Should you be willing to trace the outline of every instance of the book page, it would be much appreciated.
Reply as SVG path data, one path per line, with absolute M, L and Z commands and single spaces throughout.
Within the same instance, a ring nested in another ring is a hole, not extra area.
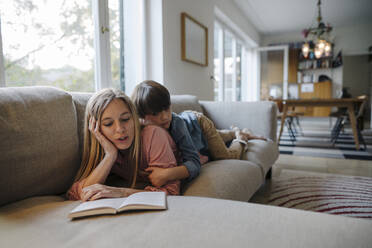
M 93 201 L 90 201 L 84 202 L 71 211 L 71 213 L 78 212 L 95 209 L 104 208 L 111 208 L 118 209 L 119 207 L 123 202 L 127 198 L 108 198 L 106 199 L 101 199 Z
M 120 207 L 121 208 L 125 206 L 134 205 L 146 205 L 151 206 L 166 207 L 166 196 L 165 192 L 141 192 L 130 195 L 125 201 Z

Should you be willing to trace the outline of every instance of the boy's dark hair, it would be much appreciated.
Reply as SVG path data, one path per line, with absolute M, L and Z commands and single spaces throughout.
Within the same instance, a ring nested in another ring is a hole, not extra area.
M 133 102 L 137 109 L 138 114 L 140 118 L 144 118 L 145 116 L 150 114 L 153 115 L 158 113 L 169 108 L 171 103 L 170 102 L 170 95 L 168 90 L 162 85 L 154 81 L 150 80 L 146 80 L 137 85 L 134 90 L 131 97 Z

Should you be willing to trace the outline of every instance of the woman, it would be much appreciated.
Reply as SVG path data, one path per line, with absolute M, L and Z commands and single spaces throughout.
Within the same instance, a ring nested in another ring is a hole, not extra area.
M 131 194 L 141 191 L 164 191 L 168 194 L 179 194 L 180 188 L 180 180 L 172 181 L 161 187 L 155 187 L 151 185 L 147 185 L 142 189 L 135 189 L 137 181 L 148 182 L 146 168 L 150 167 L 169 168 L 177 166 L 176 153 L 176 146 L 169 134 L 161 128 L 154 126 L 141 127 L 135 107 L 129 98 L 121 90 L 107 89 L 103 89 L 92 96 L 87 104 L 85 115 L 84 136 L 84 148 L 81 166 L 77 174 L 73 185 L 67 193 L 67 197 L 72 200 L 95 200 L 101 198 L 125 197 Z M 114 173 L 121 177 L 129 182 L 129 187 L 125 188 L 111 187 L 104 184 L 110 172 Z

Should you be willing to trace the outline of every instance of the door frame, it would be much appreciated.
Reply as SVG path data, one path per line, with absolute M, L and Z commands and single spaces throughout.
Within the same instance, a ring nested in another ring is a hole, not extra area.
M 283 51 L 284 54 L 283 59 L 283 99 L 288 99 L 288 77 L 289 57 L 289 45 L 279 45 L 277 46 L 271 46 L 259 47 L 255 49 L 256 53 L 257 63 L 257 78 L 256 76 L 257 82 L 256 81 L 257 87 L 257 99 L 260 100 L 261 79 L 261 69 L 260 52 L 275 51 Z

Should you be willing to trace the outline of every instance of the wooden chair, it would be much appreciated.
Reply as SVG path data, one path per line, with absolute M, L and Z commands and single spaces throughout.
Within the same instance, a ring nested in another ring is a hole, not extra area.
M 301 134 L 299 135 L 304 135 L 299 121 L 299 116 L 303 115 L 305 113 L 297 112 L 296 112 L 294 108 L 290 110 L 287 110 L 286 118 L 284 123 L 287 128 L 290 140 L 293 144 L 296 140 L 296 135 Z M 275 102 L 276 102 L 278 109 L 277 117 L 280 121 L 281 120 L 283 115 L 283 100 L 279 99 L 270 99 Z
M 364 109 L 367 103 L 367 99 L 368 99 L 366 95 L 362 95 L 357 97 L 358 99 L 362 100 L 361 104 L 358 107 L 356 111 L 357 115 L 356 116 L 356 122 L 358 138 L 360 142 L 364 144 L 364 148 L 366 151 L 366 145 L 365 141 L 361 132 L 363 130 L 364 114 Z M 339 137 L 339 136 L 341 132 L 344 128 L 347 123 L 349 123 L 349 119 L 348 112 L 344 111 L 345 112 L 341 113 L 337 116 L 337 120 L 331 132 L 331 141 L 334 145 Z

